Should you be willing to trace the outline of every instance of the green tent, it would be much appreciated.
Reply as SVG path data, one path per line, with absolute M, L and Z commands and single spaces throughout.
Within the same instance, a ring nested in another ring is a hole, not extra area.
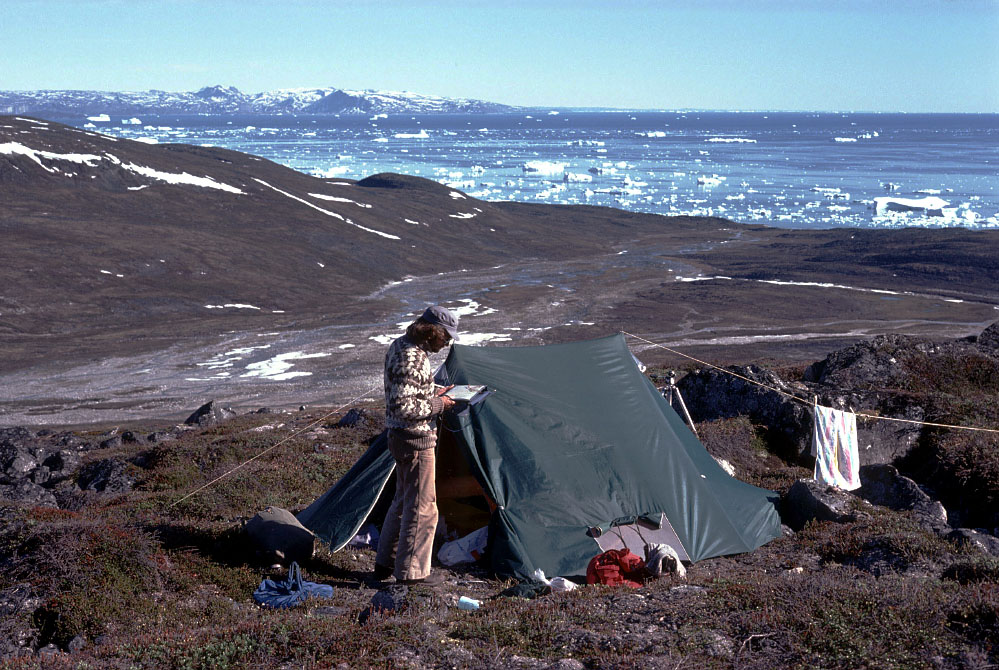
M 780 535 L 775 493 L 736 480 L 719 466 L 637 366 L 621 334 L 589 341 L 534 347 L 478 347 L 454 345 L 438 376 L 454 384 L 484 384 L 493 392 L 482 401 L 443 422 L 438 449 L 438 504 L 448 530 L 462 534 L 488 524 L 490 568 L 498 575 L 526 578 L 539 567 L 548 575 L 583 575 L 591 558 L 615 543 L 667 542 L 689 561 L 749 551 Z M 370 518 L 375 519 L 393 493 L 393 462 L 383 433 L 340 481 L 299 515 L 298 520 L 339 551 Z

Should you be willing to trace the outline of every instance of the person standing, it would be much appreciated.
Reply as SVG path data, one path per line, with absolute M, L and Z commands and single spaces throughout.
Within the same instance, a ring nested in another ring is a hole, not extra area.
M 443 394 L 451 387 L 437 387 L 434 383 L 429 357 L 457 339 L 458 318 L 448 309 L 436 305 L 430 307 L 408 327 L 406 333 L 391 344 L 386 355 L 384 377 L 388 447 L 396 463 L 396 491 L 383 525 L 375 561 L 375 578 L 381 581 L 394 574 L 397 582 L 405 584 L 439 584 L 445 580 L 441 573 L 431 573 L 432 549 L 438 521 L 435 476 L 436 419 L 439 415 L 453 406 L 455 401 Z

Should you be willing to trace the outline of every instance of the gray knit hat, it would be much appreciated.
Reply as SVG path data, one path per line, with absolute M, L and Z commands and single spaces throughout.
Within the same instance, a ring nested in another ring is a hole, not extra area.
M 421 318 L 429 323 L 442 326 L 448 333 L 454 341 L 458 341 L 458 317 L 449 310 L 442 306 L 436 305 L 427 308 Z

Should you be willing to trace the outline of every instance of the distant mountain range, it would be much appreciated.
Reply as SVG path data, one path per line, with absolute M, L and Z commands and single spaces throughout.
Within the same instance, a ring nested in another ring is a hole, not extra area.
M 171 92 L 158 90 L 120 92 L 73 90 L 0 91 L 0 114 L 34 114 L 133 115 L 146 113 L 207 114 L 257 113 L 262 114 L 301 113 L 309 114 L 456 113 L 482 113 L 512 111 L 515 107 L 481 100 L 449 98 L 406 92 L 344 90 L 335 88 L 307 88 L 285 89 L 249 94 L 230 86 L 217 85 L 190 92 Z

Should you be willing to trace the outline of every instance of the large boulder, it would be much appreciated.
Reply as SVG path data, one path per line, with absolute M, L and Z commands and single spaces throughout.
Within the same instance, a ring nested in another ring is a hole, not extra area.
M 924 408 L 905 397 L 884 393 L 854 395 L 852 407 L 857 412 L 908 420 L 904 421 L 874 420 L 861 418 L 857 419 L 857 434 L 860 459 L 862 464 L 896 464 L 911 453 L 916 447 L 922 432 L 921 424 L 906 421 L 923 421 L 925 414 Z
M 84 467 L 79 475 L 78 482 L 81 489 L 113 494 L 125 493 L 132 490 L 136 480 L 132 473 L 132 467 L 125 461 L 115 458 L 111 458 L 94 462 Z
M 968 548 L 993 556 L 999 557 L 999 538 L 990 534 L 967 528 L 958 528 L 949 532 L 946 536 L 951 541 Z
M 821 521 L 848 522 L 854 521 L 859 517 L 855 510 L 857 498 L 847 492 L 810 479 L 801 479 L 793 484 L 781 502 L 781 513 L 782 521 L 796 531 L 802 529 L 808 521 L 815 520 Z
M 829 354 L 825 359 L 809 366 L 804 373 L 804 380 L 842 389 L 865 390 L 888 388 L 904 388 L 909 378 L 909 373 L 902 361 L 912 352 L 935 353 L 939 346 L 927 340 L 896 334 L 879 335 L 868 341 L 862 341 Z
M 979 347 L 987 352 L 995 355 L 999 355 L 999 320 L 985 329 L 977 338 L 977 343 Z
M 205 427 L 214 426 L 236 416 L 236 412 L 230 408 L 224 407 L 216 401 L 212 400 L 198 408 L 185 420 L 185 424 Z
M 59 507 L 56 498 L 52 492 L 26 478 L 11 484 L 0 484 L 0 497 L 26 506 L 39 507 Z
M 71 477 L 79 466 L 80 462 L 80 456 L 76 451 L 69 449 L 63 449 L 49 454 L 43 462 L 43 465 L 49 469 L 49 477 L 48 484 L 51 485 L 67 479 Z
M 39 464 L 32 450 L 22 445 L 7 444 L 0 447 L 0 482 L 7 483 L 13 483 L 29 475 Z
M 362 408 L 351 408 L 337 423 L 336 428 L 351 427 L 365 427 L 374 420 L 371 413 L 367 410 Z
M 860 470 L 861 488 L 856 492 L 863 498 L 872 503 L 901 511 L 911 511 L 923 529 L 941 532 L 948 527 L 947 513 L 943 505 L 923 491 L 915 481 L 900 474 L 896 468 L 890 465 L 880 464 L 874 465 L 862 466 Z
M 791 460 L 809 452 L 812 427 L 811 409 L 783 393 L 802 393 L 800 389 L 793 388 L 772 372 L 755 366 L 733 367 L 727 368 L 752 382 L 715 369 L 699 370 L 689 373 L 679 380 L 677 386 L 694 421 L 699 422 L 747 415 L 752 423 L 767 427 L 768 441 L 777 452 Z

